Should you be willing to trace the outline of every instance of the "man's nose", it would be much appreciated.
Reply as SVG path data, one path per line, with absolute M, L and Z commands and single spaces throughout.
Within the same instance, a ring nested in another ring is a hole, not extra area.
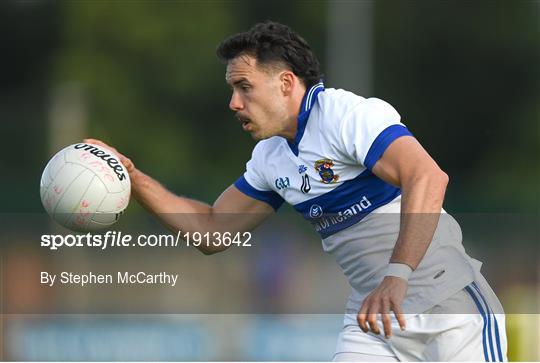
M 229 108 L 233 111 L 239 111 L 243 109 L 243 104 L 241 100 L 241 99 L 236 92 L 233 92 L 233 94 L 231 97 L 230 103 L 229 104 Z

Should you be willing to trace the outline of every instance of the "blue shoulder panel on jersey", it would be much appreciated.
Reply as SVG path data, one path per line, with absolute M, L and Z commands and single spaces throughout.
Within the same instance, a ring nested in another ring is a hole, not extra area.
M 301 105 L 300 112 L 298 117 L 297 132 L 294 142 L 287 141 L 290 148 L 293 153 L 298 156 L 299 151 L 298 146 L 303 136 L 310 113 L 313 106 L 316 103 L 318 94 L 319 92 L 324 91 L 324 84 L 320 82 L 310 88 L 305 94 Z
M 383 130 L 377 137 L 372 144 L 368 152 L 364 161 L 364 165 L 371 170 L 375 164 L 382 156 L 384 152 L 391 143 L 396 139 L 402 136 L 412 136 L 412 134 L 407 128 L 402 125 L 395 124 L 397 125 L 392 125 Z
M 355 224 L 377 208 L 387 204 L 397 197 L 401 194 L 400 189 L 389 184 L 379 178 L 368 169 L 366 170 L 353 179 L 344 182 L 332 191 L 295 205 L 293 207 L 315 226 L 316 231 L 324 238 L 336 233 Z
M 243 175 L 233 184 L 240 190 L 240 191 L 249 196 L 260 201 L 266 202 L 270 205 L 277 211 L 283 203 L 284 199 L 280 195 L 273 191 L 261 191 L 251 186 L 247 181 Z

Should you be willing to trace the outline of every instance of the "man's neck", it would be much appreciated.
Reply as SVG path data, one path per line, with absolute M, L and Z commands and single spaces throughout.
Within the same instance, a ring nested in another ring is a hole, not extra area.
M 298 117 L 300 113 L 301 108 L 303 99 L 307 90 L 305 86 L 301 85 L 294 93 L 291 98 L 291 103 L 290 108 L 291 112 L 286 123 L 286 127 L 280 135 L 281 136 L 292 142 L 295 140 L 297 134 L 298 128 Z

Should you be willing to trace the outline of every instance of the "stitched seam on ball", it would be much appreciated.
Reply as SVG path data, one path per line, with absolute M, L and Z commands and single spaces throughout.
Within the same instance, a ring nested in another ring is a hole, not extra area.
M 73 179 L 64 190 L 64 193 L 60 199 L 58 200 L 52 213 L 54 215 L 56 212 L 56 208 L 57 210 L 58 206 L 62 200 L 65 196 L 65 193 L 71 186 L 80 176 L 83 173 L 87 170 L 90 170 L 88 169 L 84 169 L 74 178 Z M 71 164 L 76 164 L 74 163 L 68 162 L 64 165 Z M 86 193 L 86 190 L 85 191 Z

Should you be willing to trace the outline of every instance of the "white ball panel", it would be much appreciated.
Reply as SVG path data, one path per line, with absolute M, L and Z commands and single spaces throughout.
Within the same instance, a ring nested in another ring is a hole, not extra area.
M 42 198 L 42 202 L 47 212 L 50 214 L 54 213 L 60 200 L 65 192 L 74 180 L 80 175 L 87 170 L 87 169 L 79 165 L 69 163 L 71 164 L 65 164 L 56 175 L 55 179 L 50 183 Z
M 40 185 L 41 188 L 47 188 L 59 171 L 61 170 L 65 163 L 64 156 L 64 150 L 61 151 L 54 155 L 48 163 L 45 168 L 41 178 Z
M 107 196 L 108 192 L 103 183 L 98 178 L 94 176 L 89 185 L 88 188 L 80 200 L 75 207 L 75 212 L 69 215 L 71 216 L 66 223 L 66 227 L 74 230 L 81 231 L 89 230 L 88 227 L 93 216 L 103 201 L 103 199 Z
M 118 193 L 108 194 L 98 209 L 98 212 L 109 213 L 115 213 L 122 212 L 127 206 L 129 202 L 130 196 L 130 191 L 126 189 L 126 191 Z
M 120 213 L 110 213 L 96 212 L 92 217 L 92 219 L 91 224 L 95 224 L 97 226 L 101 226 L 101 227 L 114 224 L 119 218 L 120 217 Z
M 89 187 L 95 177 L 92 171 L 83 168 L 83 172 L 75 178 L 71 178 L 71 182 L 63 192 L 53 212 L 53 218 L 63 225 L 66 225 L 73 213 L 78 213 L 79 206 L 84 194 Z M 64 180 L 69 180 L 69 178 L 65 178 Z M 69 165 L 77 165 L 75 164 L 66 164 Z M 76 166 L 82 168 L 82 167 L 78 165 Z

